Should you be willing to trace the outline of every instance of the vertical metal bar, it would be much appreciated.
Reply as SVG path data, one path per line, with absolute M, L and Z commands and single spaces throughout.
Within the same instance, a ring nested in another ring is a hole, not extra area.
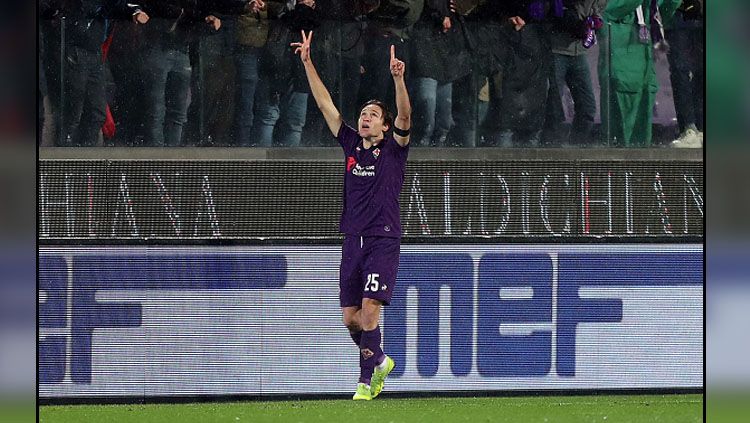
M 198 65 L 198 82 L 197 86 L 199 107 L 199 136 L 198 141 L 199 145 L 203 144 L 206 140 L 205 121 L 205 109 L 204 76 L 203 51 L 203 37 L 199 36 L 197 44 L 197 51 L 196 58 Z
M 612 95 L 611 88 L 612 66 L 612 24 L 608 22 L 607 29 L 608 34 L 606 46 L 607 46 L 607 53 L 606 57 L 607 65 L 606 86 L 607 112 L 606 133 L 607 147 L 612 146 L 611 120 L 612 118 Z
M 56 111 L 54 112 L 58 113 L 58 145 L 60 146 L 65 145 L 65 106 L 66 102 L 64 97 L 65 89 L 65 73 L 64 73 L 66 57 L 65 56 L 66 34 L 65 28 L 66 26 L 66 18 L 64 15 L 60 20 L 60 51 L 59 88 L 59 103 Z

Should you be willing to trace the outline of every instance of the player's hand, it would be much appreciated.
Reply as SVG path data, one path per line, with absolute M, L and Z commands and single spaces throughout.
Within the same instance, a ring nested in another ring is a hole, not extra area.
M 294 54 L 299 54 L 301 59 L 304 64 L 310 61 L 310 45 L 313 34 L 313 31 L 309 31 L 309 35 L 306 35 L 304 30 L 301 31 L 302 38 L 302 42 L 294 42 L 289 45 L 295 48 Z
M 395 53 L 395 46 L 391 44 L 390 55 L 390 69 L 391 73 L 394 78 L 402 78 L 404 74 L 405 66 L 404 62 L 396 58 Z

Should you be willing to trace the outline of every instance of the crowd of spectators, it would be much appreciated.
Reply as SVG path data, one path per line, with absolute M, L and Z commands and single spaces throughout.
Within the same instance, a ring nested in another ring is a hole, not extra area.
M 391 44 L 407 66 L 407 84 L 413 107 L 412 141 L 415 146 L 459 147 L 586 146 L 644 147 L 652 145 L 652 118 L 658 86 L 654 63 L 661 56 L 668 59 L 677 121 L 672 147 L 703 147 L 704 24 L 702 0 L 134 0 L 39 0 L 40 140 L 41 146 L 335 146 L 310 95 L 304 72 L 289 43 L 300 41 L 300 31 L 314 31 L 312 58 L 346 121 L 354 125 L 360 105 L 375 97 L 394 106 L 388 63 Z M 574 116 L 571 123 L 566 120 L 563 101 L 572 97 Z M 594 80 L 589 57 L 598 51 L 598 81 Z M 600 109 L 597 114 L 596 91 L 600 93 Z

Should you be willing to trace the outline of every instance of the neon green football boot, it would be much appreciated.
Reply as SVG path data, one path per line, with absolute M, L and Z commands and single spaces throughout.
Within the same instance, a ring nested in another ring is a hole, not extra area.
M 371 394 L 371 387 L 363 383 L 358 383 L 356 392 L 353 396 L 352 400 L 372 400 L 373 396 Z
M 391 371 L 395 368 L 395 361 L 388 356 L 386 356 L 385 361 L 385 368 L 382 370 L 380 370 L 376 367 L 373 373 L 371 384 L 371 397 L 374 398 L 378 396 L 383 389 L 385 380 Z

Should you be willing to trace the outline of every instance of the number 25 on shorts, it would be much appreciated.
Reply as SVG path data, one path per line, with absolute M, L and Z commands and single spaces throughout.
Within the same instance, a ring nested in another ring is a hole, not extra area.
M 372 273 L 367 275 L 367 281 L 364 290 L 365 291 L 377 292 L 378 291 L 380 286 L 379 284 L 378 277 L 381 276 L 377 273 Z

